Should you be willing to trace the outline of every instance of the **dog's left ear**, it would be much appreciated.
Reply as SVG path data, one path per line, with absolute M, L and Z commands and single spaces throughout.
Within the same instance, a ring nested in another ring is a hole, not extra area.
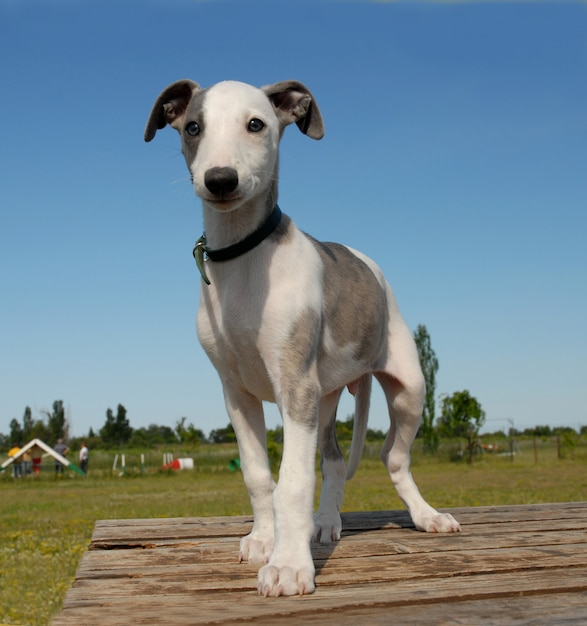
M 324 123 L 318 106 L 309 90 L 303 84 L 296 81 L 284 81 L 261 88 L 272 103 L 279 121 L 285 126 L 295 122 L 303 133 L 314 139 L 321 139 L 324 134 Z
M 179 131 L 188 104 L 194 93 L 200 89 L 198 84 L 190 80 L 180 80 L 170 85 L 160 94 L 153 107 L 144 132 L 144 138 L 147 143 L 155 137 L 157 130 L 162 129 L 168 124 Z

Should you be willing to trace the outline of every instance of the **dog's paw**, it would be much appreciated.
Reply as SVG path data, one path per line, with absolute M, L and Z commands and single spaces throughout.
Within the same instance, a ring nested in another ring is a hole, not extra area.
M 338 512 L 333 516 L 321 514 L 318 512 L 314 519 L 314 530 L 312 540 L 316 542 L 324 544 L 339 541 L 341 537 L 342 525 L 340 514 Z
M 426 532 L 437 533 L 449 533 L 460 532 L 461 528 L 459 523 L 451 514 L 445 513 L 440 513 L 435 511 L 430 515 L 422 516 L 419 520 L 414 519 L 414 523 L 418 529 Z
M 252 564 L 260 564 L 267 563 L 272 552 L 273 548 L 273 534 L 269 537 L 264 536 L 260 533 L 252 533 L 242 538 L 240 543 L 239 562 L 246 561 Z
M 310 559 L 310 564 L 301 566 L 291 565 L 280 566 L 269 563 L 260 569 L 258 577 L 258 591 L 260 595 L 267 597 L 274 596 L 272 597 L 312 594 L 315 590 L 314 576 L 315 572 L 313 563 Z

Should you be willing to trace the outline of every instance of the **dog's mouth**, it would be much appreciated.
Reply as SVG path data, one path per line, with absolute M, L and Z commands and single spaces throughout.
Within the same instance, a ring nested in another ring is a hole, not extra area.
M 217 210 L 224 212 L 228 212 L 235 209 L 240 205 L 242 198 L 240 195 L 232 195 L 224 196 L 226 195 L 218 196 L 208 195 L 202 197 L 203 200 Z
M 208 194 L 209 198 L 209 201 L 214 202 L 220 204 L 230 203 L 236 201 L 237 201 L 241 198 L 240 194 L 231 193 L 227 194 Z
M 201 189 L 198 185 L 194 185 L 196 193 L 204 203 L 219 211 L 225 212 L 233 210 L 242 204 L 244 196 L 236 190 L 229 192 L 224 191 L 217 193 L 213 193 L 205 187 Z
M 223 190 L 217 193 L 213 193 L 205 185 L 199 185 L 194 180 L 194 189 L 198 197 L 208 205 L 221 211 L 231 210 L 240 204 L 243 199 L 243 195 L 235 189 L 231 191 L 225 191 Z

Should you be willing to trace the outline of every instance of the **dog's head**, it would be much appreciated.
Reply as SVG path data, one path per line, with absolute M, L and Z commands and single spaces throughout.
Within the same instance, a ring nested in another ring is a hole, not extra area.
M 201 89 L 197 83 L 183 79 L 168 86 L 156 100 L 145 128 L 144 141 L 151 141 L 158 130 L 169 124 L 180 133 L 183 151 L 197 194 L 217 210 L 230 211 L 272 188 L 277 172 L 278 144 L 285 127 L 295 122 L 301 131 L 311 138 L 320 139 L 324 133 L 323 121 L 318 107 L 307 87 L 296 81 L 285 81 L 259 89 L 243 83 L 231 81 L 221 82 L 208 89 Z

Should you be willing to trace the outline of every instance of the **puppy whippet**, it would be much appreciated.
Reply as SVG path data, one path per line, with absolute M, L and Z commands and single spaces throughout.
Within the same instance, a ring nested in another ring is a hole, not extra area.
M 304 233 L 277 207 L 279 142 L 285 127 L 295 122 L 306 136 L 320 140 L 324 132 L 322 116 L 310 91 L 298 81 L 286 81 L 259 89 L 240 82 L 224 81 L 204 90 L 188 79 L 168 85 L 155 102 L 145 129 L 145 141 L 153 140 L 157 130 L 169 124 L 179 132 L 184 156 L 197 194 L 202 200 L 205 232 L 193 251 L 203 276 L 197 320 L 198 338 L 221 378 L 227 411 L 237 436 L 242 469 L 254 513 L 252 532 L 241 540 L 239 559 L 262 565 L 258 575 L 258 592 L 265 596 L 308 594 L 315 590 L 315 570 L 310 549 L 311 540 L 329 542 L 340 539 L 344 482 L 355 473 L 365 439 L 372 377 L 377 379 L 386 395 L 391 425 L 380 456 L 417 529 L 429 532 L 459 532 L 459 523 L 450 515 L 437 512 L 421 496 L 409 470 L 409 450 L 420 424 L 425 388 L 414 340 L 399 312 L 394 296 L 376 263 L 364 255 L 343 245 L 319 242 Z M 283 420 L 284 444 L 278 482 L 273 481 L 267 455 L 263 401 L 276 402 Z M 347 470 L 335 436 L 336 408 L 345 386 L 355 397 L 355 429 Z M 323 483 L 318 511 L 313 518 L 316 446 L 321 450 Z

